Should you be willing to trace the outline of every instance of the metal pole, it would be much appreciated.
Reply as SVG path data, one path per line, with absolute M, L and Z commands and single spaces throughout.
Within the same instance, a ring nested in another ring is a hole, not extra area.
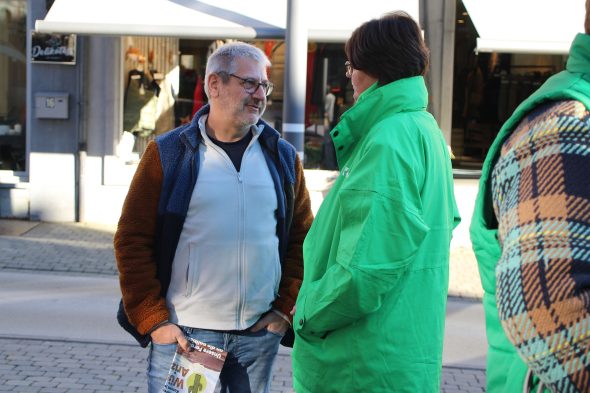
M 454 54 L 455 22 L 456 1 L 430 2 L 426 0 L 420 0 L 420 9 L 419 14 L 422 27 L 425 31 L 425 39 L 430 51 L 430 68 L 426 78 L 429 94 L 431 98 L 429 108 L 440 126 L 447 143 L 451 145 L 452 121 L 453 70 Z
M 285 72 L 284 89 L 283 120 L 282 129 L 284 138 L 289 142 L 294 145 L 301 159 L 303 159 L 304 144 L 306 81 L 307 59 L 307 39 L 308 35 L 307 28 L 303 19 L 304 13 L 302 8 L 304 1 L 300 0 L 287 0 L 287 25 L 285 43 Z
M 326 118 L 325 107 L 325 102 L 326 96 L 328 92 L 327 86 L 328 82 L 328 58 L 324 57 L 326 58 L 323 58 L 323 62 L 322 67 L 323 65 L 322 74 L 322 108 L 320 108 L 320 113 L 322 114 L 322 118 Z

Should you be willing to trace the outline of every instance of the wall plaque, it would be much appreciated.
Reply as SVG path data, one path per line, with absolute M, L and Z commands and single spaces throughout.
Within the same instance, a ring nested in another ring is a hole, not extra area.
M 50 63 L 74 65 L 76 62 L 76 34 L 49 34 L 33 32 L 32 35 L 31 58 L 33 63 Z

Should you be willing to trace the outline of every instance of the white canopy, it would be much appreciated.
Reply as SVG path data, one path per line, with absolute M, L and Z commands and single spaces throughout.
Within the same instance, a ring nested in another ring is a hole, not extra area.
M 287 0 L 85 0 L 56 0 L 44 20 L 36 20 L 36 31 L 44 33 L 72 33 L 97 35 L 142 35 L 202 39 L 232 38 L 245 40 L 284 37 L 287 18 Z M 337 0 L 300 0 L 301 11 L 308 28 L 308 37 L 309 41 L 330 42 L 344 42 L 350 35 L 352 31 L 362 23 L 392 10 L 404 10 L 418 20 L 418 0 L 364 0 L 354 5 Z
M 462 0 L 479 35 L 477 42 L 477 51 L 484 52 L 533 53 L 567 54 L 574 36 L 579 32 L 584 32 L 585 0 L 466 0 Z

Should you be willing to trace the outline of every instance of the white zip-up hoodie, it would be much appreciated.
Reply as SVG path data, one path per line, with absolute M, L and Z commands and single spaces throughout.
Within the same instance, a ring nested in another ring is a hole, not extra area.
M 173 262 L 170 286 L 167 293 L 167 303 L 171 322 L 190 327 L 217 330 L 243 330 L 253 325 L 263 314 L 271 309 L 271 304 L 277 296 L 281 275 L 281 269 L 276 231 L 276 191 L 258 139 L 262 128 L 252 127 L 253 137 L 243 156 L 240 173 L 236 170 L 228 155 L 207 136 L 205 129 L 206 115 L 198 121 L 203 142 L 199 146 L 200 168 Z

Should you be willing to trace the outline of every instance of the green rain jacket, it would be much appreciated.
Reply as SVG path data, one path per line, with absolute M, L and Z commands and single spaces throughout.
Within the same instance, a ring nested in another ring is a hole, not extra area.
M 341 173 L 323 203 L 304 242 L 304 280 L 297 300 L 294 327 L 296 337 L 293 353 L 294 388 L 298 393 L 361 392 L 439 392 L 448 278 L 449 250 L 452 230 L 459 221 L 453 190 L 451 162 L 444 138 L 433 117 L 426 111 L 427 93 L 423 77 L 411 77 L 379 87 L 375 84 L 361 94 L 356 104 L 342 116 L 339 125 L 331 132 Z
M 470 231 L 473 248 L 477 258 L 484 294 L 483 300 L 486 322 L 486 331 L 488 343 L 486 379 L 488 393 L 521 393 L 528 368 L 506 336 L 501 325 L 495 298 L 496 292 L 495 267 L 502 253 L 497 236 L 497 222 L 493 209 L 491 191 L 491 173 L 498 158 L 503 144 L 515 129 L 526 114 L 545 101 L 571 99 L 580 101 L 590 110 L 590 35 L 579 34 L 573 42 L 566 68 L 566 70 L 552 77 L 538 90 L 520 105 L 503 126 L 491 147 L 484 163 Z

